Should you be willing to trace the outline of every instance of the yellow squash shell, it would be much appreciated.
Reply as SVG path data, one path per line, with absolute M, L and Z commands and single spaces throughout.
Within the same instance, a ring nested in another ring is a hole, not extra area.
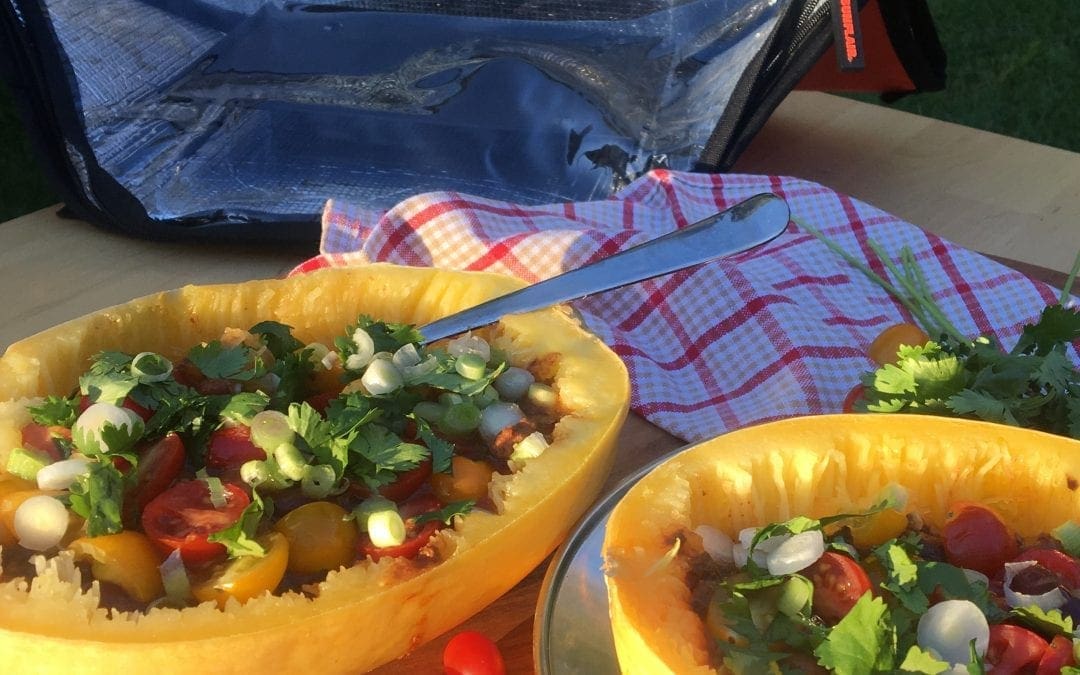
M 1048 532 L 1068 520 L 1080 520 L 1080 442 L 1059 436 L 990 423 L 910 415 L 831 415 L 796 418 L 745 428 L 699 444 L 665 462 L 635 485 L 614 508 L 606 529 L 603 550 L 611 620 L 620 667 L 624 673 L 712 673 L 704 624 L 690 607 L 686 556 L 662 563 L 679 532 L 686 536 L 686 545 L 702 549 L 692 530 L 708 524 L 734 537 L 742 528 L 786 520 L 798 515 L 819 517 L 867 509 L 897 484 L 908 491 L 907 511 L 920 514 L 932 528 L 942 528 L 950 503 L 970 500 L 992 506 L 1019 535 L 1032 536 Z
M 428 566 L 387 558 L 331 572 L 314 599 L 292 594 L 258 597 L 242 605 L 231 601 L 222 612 L 212 601 L 190 609 L 152 609 L 147 614 L 110 613 L 98 607 L 97 589 L 82 592 L 71 559 L 54 557 L 32 582 L 14 581 L 0 584 L 0 669 L 4 672 L 169 673 L 361 672 L 392 660 L 472 615 L 512 587 L 552 551 L 599 492 L 611 465 L 615 440 L 628 408 L 629 386 L 626 370 L 618 357 L 562 308 L 508 317 L 487 335 L 515 363 L 547 362 L 564 415 L 554 430 L 554 440 L 544 454 L 511 476 L 496 477 L 490 488 L 499 513 L 475 512 L 435 538 L 442 560 Z M 225 327 L 246 327 L 267 319 L 287 323 L 301 340 L 328 343 L 362 313 L 381 319 L 421 324 L 518 288 L 521 283 L 506 276 L 377 265 L 326 270 L 284 279 L 182 289 L 148 296 L 73 320 L 12 345 L 0 360 L 0 466 L 5 465 L 7 449 L 19 444 L 19 429 L 27 420 L 26 399 L 73 389 L 90 356 L 102 350 L 156 351 L 175 358 L 193 344 L 219 337 Z

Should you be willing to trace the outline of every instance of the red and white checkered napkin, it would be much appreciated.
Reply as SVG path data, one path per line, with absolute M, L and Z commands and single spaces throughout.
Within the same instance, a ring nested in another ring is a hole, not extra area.
M 591 328 L 625 360 L 632 379 L 632 409 L 677 436 L 692 442 L 748 424 L 796 415 L 837 412 L 861 373 L 873 368 L 865 353 L 870 342 L 885 326 L 910 318 L 899 304 L 796 224 L 809 222 L 859 258 L 873 257 L 867 240 L 879 242 L 894 259 L 905 244 L 912 249 L 936 300 L 965 335 L 989 334 L 1011 347 L 1024 325 L 1037 319 L 1042 307 L 1057 300 L 1057 292 L 1046 285 L 826 187 L 800 179 L 770 176 L 689 174 L 658 170 L 639 179 L 613 198 L 594 202 L 524 206 L 444 192 L 417 195 L 381 215 L 331 200 L 324 209 L 321 253 L 293 271 L 380 261 L 411 265 L 502 272 L 533 283 L 694 222 L 755 194 L 768 191 L 787 199 L 794 221 L 779 238 L 759 249 L 574 303 Z

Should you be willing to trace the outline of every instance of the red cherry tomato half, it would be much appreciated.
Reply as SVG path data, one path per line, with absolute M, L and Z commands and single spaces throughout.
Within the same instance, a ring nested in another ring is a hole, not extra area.
M 179 477 L 186 461 L 186 452 L 182 439 L 175 433 L 169 433 L 160 439 L 138 450 L 139 456 L 134 485 L 132 489 L 130 501 L 134 506 L 141 513 L 148 503 L 167 489 Z
M 405 541 L 397 546 L 377 548 L 366 534 L 362 536 L 358 544 L 361 557 L 370 557 L 375 563 L 384 557 L 399 557 L 410 558 L 415 557 L 442 525 L 442 521 L 429 521 L 417 526 L 412 522 L 415 517 L 441 508 L 441 503 L 431 493 L 414 497 L 398 507 L 399 513 L 406 522 L 407 535 Z
M 1012 562 L 1034 561 L 1043 567 L 1057 575 L 1062 584 L 1071 591 L 1080 587 L 1080 562 L 1062 551 L 1048 548 L 1032 548 L 1021 552 Z
M 1057 635 L 1052 640 L 1044 652 L 1038 663 L 1036 675 L 1057 675 L 1064 667 L 1075 665 L 1075 661 L 1072 640 L 1061 635 Z
M 398 502 L 402 502 L 414 494 L 432 475 L 432 461 L 430 458 L 420 463 L 415 469 L 401 473 L 394 482 L 379 488 L 378 492 L 385 498 Z
M 475 631 L 463 631 L 454 636 L 447 644 L 443 653 L 443 662 L 445 675 L 505 675 L 506 671 L 504 660 L 496 643 L 482 633 Z
M 56 441 L 57 437 L 71 441 L 71 430 L 62 426 L 48 426 L 32 423 L 23 427 L 21 431 L 22 445 L 27 448 L 37 450 L 45 454 L 53 461 L 60 461 L 64 456 Z
M 961 502 L 953 505 L 943 529 L 946 560 L 953 565 L 978 571 L 992 578 L 1000 575 L 1004 564 L 1018 555 L 1018 545 L 1014 534 L 994 511 L 983 505 Z
M 231 483 L 224 483 L 225 505 L 220 508 L 215 507 L 211 501 L 208 484 L 201 480 L 191 480 L 178 483 L 149 502 L 143 512 L 141 521 L 144 532 L 166 554 L 179 550 L 184 562 L 190 565 L 201 565 L 220 557 L 226 552 L 224 545 L 208 541 L 208 536 L 229 527 L 237 521 L 250 502 L 249 497 L 243 489 Z
M 264 450 L 252 443 L 250 427 L 242 424 L 224 426 L 214 431 L 211 435 L 207 446 L 206 463 L 207 467 L 224 471 L 237 470 L 246 462 L 250 460 L 265 460 L 267 456 Z
M 319 413 L 325 415 L 328 404 L 340 394 L 336 392 L 323 392 L 321 393 L 312 395 L 306 399 L 306 402 Z
M 828 551 L 804 572 L 814 585 L 812 602 L 814 612 L 828 623 L 835 623 L 842 619 L 852 608 L 861 596 L 870 590 L 871 584 L 868 575 L 856 561 L 839 553 Z
M 857 401 L 861 399 L 865 390 L 864 385 L 859 384 L 852 388 L 852 389 L 845 398 L 842 404 L 842 412 L 847 413 L 852 413 L 856 412 L 854 406 Z
M 994 675 L 1010 675 L 1016 673 L 1029 672 L 1036 667 L 1048 647 L 1046 640 L 1030 630 L 1012 624 L 996 624 L 990 626 L 989 643 L 985 657 L 987 672 Z

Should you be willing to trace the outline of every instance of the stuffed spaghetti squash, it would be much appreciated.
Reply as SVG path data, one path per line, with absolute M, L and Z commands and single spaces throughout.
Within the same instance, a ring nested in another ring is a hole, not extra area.
M 773 667 L 778 672 L 825 672 L 823 666 L 838 667 L 838 672 L 944 672 L 952 668 L 966 671 L 969 653 L 984 667 L 1003 666 L 1003 653 L 1016 660 L 1020 636 L 1029 641 L 1030 664 L 1071 663 L 1073 613 L 1080 566 L 1049 533 L 1079 531 L 1074 521 L 1080 516 L 1080 444 L 1068 438 L 997 424 L 923 416 L 834 415 L 790 419 L 735 431 L 686 450 L 653 470 L 627 493 L 611 513 L 603 545 L 611 622 L 622 672 L 716 672 Z M 883 507 L 882 495 L 899 495 L 903 508 Z M 964 523 L 971 518 L 983 520 L 976 530 Z M 974 625 L 970 636 L 957 626 Z M 952 652 L 940 645 L 952 638 Z M 972 557 L 972 547 L 988 550 Z
M 555 547 L 602 486 L 628 402 L 628 375 L 619 359 L 564 311 L 555 309 L 510 317 L 446 355 L 428 354 L 409 328 L 513 290 L 521 282 L 495 275 L 375 265 L 244 284 L 185 288 L 142 298 L 55 327 L 11 346 L 0 360 L 0 539 L 5 554 L 0 586 L 0 662 L 8 672 L 28 672 L 359 672 L 388 662 L 475 613 L 519 581 Z M 533 423 L 518 413 L 476 433 L 481 407 L 517 409 L 500 398 L 496 376 L 508 369 L 543 382 L 549 413 Z M 415 518 L 396 495 L 404 483 L 436 505 Z M 284 394 L 300 377 L 323 382 L 315 396 L 299 401 Z M 483 436 L 491 447 L 455 452 L 470 434 Z M 483 458 L 503 465 L 475 473 Z M 414 398 L 394 398 L 406 381 Z M 462 515 L 461 490 L 473 495 Z M 170 451 L 188 445 L 187 457 Z M 120 588 L 119 601 L 105 589 Z

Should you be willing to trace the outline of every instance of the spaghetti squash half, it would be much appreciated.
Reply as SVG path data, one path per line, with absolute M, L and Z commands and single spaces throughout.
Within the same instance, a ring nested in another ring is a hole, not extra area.
M 737 430 L 685 450 L 659 466 L 628 491 L 613 510 L 607 526 L 603 546 L 611 622 L 619 664 L 625 673 L 710 673 L 720 669 L 705 619 L 691 607 L 691 551 L 702 551 L 703 544 L 695 529 L 706 525 L 736 539 L 740 531 L 803 516 L 816 519 L 863 511 L 900 486 L 908 493 L 904 509 L 932 532 L 941 532 L 954 503 L 977 503 L 993 509 L 1018 536 L 1030 540 L 1080 516 L 1080 442 L 1060 436 L 991 423 L 910 415 L 847 415 L 794 418 Z
M 629 392 L 627 373 L 619 358 L 564 310 L 556 308 L 507 318 L 485 334 L 513 365 L 543 364 L 545 379 L 557 393 L 560 414 L 545 452 L 513 473 L 497 474 L 488 485 L 491 508 L 458 519 L 431 540 L 438 553 L 421 565 L 404 558 L 385 557 L 331 570 L 312 590 L 237 599 L 220 598 L 182 609 L 156 607 L 132 612 L 103 608 L 97 584 L 79 584 L 77 569 L 60 557 L 41 559 L 35 573 L 0 582 L 0 664 L 6 672 L 324 672 L 357 673 L 390 661 L 471 616 L 517 583 L 555 548 L 602 486 L 613 456 L 613 445 L 627 411 Z M 361 314 L 387 321 L 419 325 L 519 288 L 522 282 L 498 275 L 374 265 L 327 270 L 285 279 L 179 289 L 142 298 L 70 321 L 12 345 L 0 360 L 0 463 L 6 467 L 10 449 L 20 446 L 20 431 L 30 418 L 26 408 L 48 394 L 67 396 L 92 356 L 106 350 L 137 354 L 151 351 L 174 359 L 181 350 L 218 338 L 225 329 L 272 321 L 289 325 L 300 341 L 329 343 Z M 270 534 L 268 560 L 275 561 L 281 535 Z M 94 537 L 84 537 L 82 546 L 94 551 Z

